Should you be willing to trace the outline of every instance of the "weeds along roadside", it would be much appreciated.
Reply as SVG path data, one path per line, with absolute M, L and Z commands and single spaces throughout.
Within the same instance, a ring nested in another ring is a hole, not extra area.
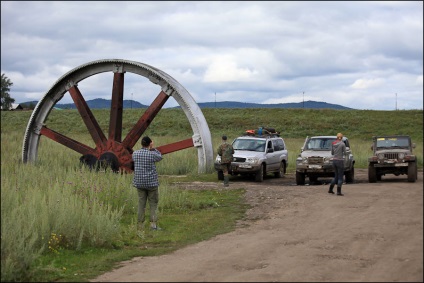
M 232 223 L 243 215 L 243 205 L 239 199 L 242 195 L 242 190 L 226 194 L 218 191 L 188 191 L 179 189 L 171 184 L 168 177 L 161 177 L 159 213 L 162 225 L 168 230 L 160 235 L 147 232 L 140 235 L 136 228 L 137 195 L 135 190 L 131 185 L 132 175 L 107 172 L 92 172 L 78 164 L 72 153 L 53 143 L 46 141 L 40 142 L 39 155 L 40 161 L 35 164 L 22 164 L 19 160 L 20 144 L 14 141 L 20 133 L 10 133 L 2 136 L 1 183 L 2 281 L 51 281 L 55 278 L 63 278 L 81 281 L 92 273 L 111 265 L 109 257 L 101 261 L 87 261 L 82 258 L 91 258 L 93 254 L 122 251 L 117 253 L 118 260 L 134 255 L 134 251 L 126 251 L 146 247 L 140 254 L 159 254 L 179 247 L 186 244 L 209 238 L 214 235 L 230 231 L 233 227 L 229 224 L 222 228 L 222 223 Z M 73 262 L 68 261 L 73 258 Z
M 193 148 L 167 155 L 157 168 L 161 177 L 159 213 L 169 231 L 159 235 L 151 233 L 138 234 L 134 224 L 137 206 L 135 190 L 131 186 L 131 175 L 121 175 L 108 172 L 93 173 L 79 166 L 79 154 L 43 137 L 39 146 L 39 157 L 36 164 L 21 164 L 22 141 L 30 112 L 2 112 L 1 143 L 1 203 L 2 281 L 52 281 L 56 280 L 71 281 L 83 281 L 96 273 L 111 267 L 113 259 L 117 261 L 143 254 L 159 254 L 179 247 L 188 243 L 199 241 L 232 229 L 231 225 L 223 227 L 222 223 L 233 223 L 242 216 L 245 208 L 239 200 L 242 190 L 226 194 L 216 191 L 184 191 L 175 187 L 167 176 L 178 175 L 188 175 L 188 180 L 204 179 L 217 182 L 215 174 L 197 176 L 197 151 Z M 166 120 L 159 119 L 146 134 L 151 135 L 158 145 L 175 141 L 179 135 L 185 139 L 187 126 L 179 112 L 168 111 Z M 224 122 L 221 130 L 219 119 L 207 117 L 214 111 L 204 111 L 210 127 L 215 151 L 219 144 L 221 133 L 233 138 L 249 127 L 245 119 L 233 118 L 230 109 L 220 117 L 233 122 Z M 87 144 L 91 142 L 79 120 L 75 110 L 63 116 L 62 112 L 54 112 L 49 123 L 55 129 Z M 360 135 L 354 135 L 356 123 L 352 123 L 352 130 L 347 124 L 345 133 L 350 139 L 355 155 L 357 168 L 366 168 L 366 161 L 370 151 L 370 140 Z M 286 118 L 285 129 L 281 126 L 289 152 L 289 173 L 294 171 L 295 160 L 304 140 L 302 133 L 308 125 L 299 126 L 299 136 L 294 136 L 294 130 L 286 131 L 292 126 Z M 415 123 L 416 128 L 408 129 L 421 139 L 417 143 L 416 153 L 419 157 L 418 168 L 422 168 L 422 111 L 401 113 L 402 121 L 409 126 Z M 258 111 L 238 111 L 241 118 L 260 116 Z M 306 120 L 312 120 L 308 115 L 318 117 L 322 114 L 319 110 L 303 113 Z M 95 111 L 100 121 L 108 118 L 108 111 Z M 130 115 L 123 123 L 128 125 L 134 117 Z M 264 125 L 273 125 L 274 120 L 264 120 Z M 101 122 L 102 127 L 107 128 L 107 123 Z M 173 121 L 177 121 L 178 132 Z M 318 134 L 315 129 L 310 135 Z M 386 119 L 395 119 L 389 115 Z M 366 111 L 367 115 L 375 113 Z M 356 117 L 358 121 L 364 118 Z M 92 260 L 94 255 L 98 260 Z

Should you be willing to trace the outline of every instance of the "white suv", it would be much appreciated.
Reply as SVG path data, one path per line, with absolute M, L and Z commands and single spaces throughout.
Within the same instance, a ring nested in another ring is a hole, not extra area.
M 337 140 L 337 136 L 315 136 L 311 137 L 306 137 L 305 142 L 297 159 L 296 160 L 296 185 L 305 185 L 305 176 L 308 176 L 310 182 L 316 182 L 319 177 L 334 177 L 334 171 L 332 163 L 331 146 L 333 141 Z M 348 138 L 343 137 L 342 141 L 346 144 L 346 153 L 344 161 L 344 174 L 346 183 L 353 183 L 354 179 L 354 165 L 355 161 L 351 151 Z
M 248 135 L 237 137 L 232 143 L 235 152 L 233 156 L 233 161 L 231 164 L 231 170 L 229 173 L 232 175 L 254 175 L 257 182 L 262 182 L 265 176 L 269 173 L 274 173 L 275 176 L 280 178 L 285 175 L 288 164 L 288 152 L 284 140 L 277 134 L 272 134 L 268 135 Z M 223 173 L 220 166 L 221 158 L 218 154 L 214 164 L 218 174 L 218 179 L 223 181 Z

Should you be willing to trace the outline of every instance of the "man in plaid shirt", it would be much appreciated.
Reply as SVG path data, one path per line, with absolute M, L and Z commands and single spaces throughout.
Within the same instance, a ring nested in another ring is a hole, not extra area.
M 159 186 L 158 176 L 155 163 L 162 160 L 162 155 L 158 150 L 153 147 L 153 141 L 148 136 L 144 136 L 141 141 L 142 148 L 133 152 L 132 158 L 134 163 L 134 171 L 133 186 L 137 188 L 139 200 L 138 209 L 138 228 L 142 229 L 145 218 L 145 211 L 147 200 L 149 201 L 150 213 L 150 227 L 154 230 L 158 230 L 162 229 L 157 226 L 157 210 L 159 198 L 158 186 Z

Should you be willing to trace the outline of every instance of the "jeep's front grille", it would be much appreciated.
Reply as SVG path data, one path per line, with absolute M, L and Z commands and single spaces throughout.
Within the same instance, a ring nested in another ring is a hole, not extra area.
M 245 162 L 246 160 L 246 158 L 234 157 L 233 160 L 235 162 Z
M 322 157 L 308 157 L 308 163 L 311 164 L 322 164 L 324 162 L 324 158 Z
M 397 161 L 398 157 L 398 153 L 385 153 L 384 155 L 385 159 L 396 159 Z

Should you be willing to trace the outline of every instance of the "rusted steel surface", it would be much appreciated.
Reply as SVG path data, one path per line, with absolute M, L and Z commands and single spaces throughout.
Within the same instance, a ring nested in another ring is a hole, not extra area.
M 153 102 L 146 110 L 135 125 L 130 131 L 126 137 L 123 142 L 124 146 L 129 148 L 133 148 L 136 143 L 141 136 L 150 124 L 154 118 L 168 99 L 170 97 L 164 92 L 162 90 Z
M 114 76 L 112 94 L 111 109 L 110 114 L 109 135 L 108 140 L 112 140 L 116 141 L 121 142 L 122 134 L 122 125 L 123 105 L 123 101 L 124 79 L 124 73 L 114 73 Z
M 40 134 L 41 134 L 77 152 L 84 155 L 90 154 L 98 157 L 99 155 L 97 151 L 96 153 L 96 150 L 89 147 L 77 141 L 63 135 L 59 133 L 44 126 L 41 129 Z
M 100 127 L 79 90 L 75 85 L 68 90 L 84 122 L 96 145 L 95 149 L 89 147 L 81 143 L 43 126 L 40 133 L 41 134 L 61 144 L 82 154 L 85 159 L 91 162 L 106 160 L 113 163 L 113 167 L 119 167 L 122 172 L 133 172 L 132 163 L 132 159 L 133 147 L 166 102 L 169 97 L 165 92 L 161 91 L 152 104 L 147 109 L 125 138 L 121 143 L 122 128 L 123 100 L 124 73 L 114 73 L 109 130 L 109 135 L 107 140 Z M 192 138 L 161 146 L 157 148 L 162 154 L 166 154 L 194 146 Z M 96 166 L 92 162 L 89 166 Z
M 106 144 L 106 138 L 100 127 L 98 123 L 80 92 L 77 86 L 73 86 L 68 90 L 82 118 L 88 129 L 90 134 L 98 149 L 103 149 Z
M 188 139 L 173 143 L 162 146 L 157 147 L 157 151 L 158 150 L 163 154 L 165 154 L 177 151 L 188 148 L 193 147 L 193 141 L 190 137 L 190 139 Z
M 106 152 L 108 152 L 113 153 L 116 157 L 120 166 L 127 166 L 131 167 L 132 159 L 132 153 L 133 153 L 132 149 L 129 149 L 123 146 L 122 143 L 114 141 L 109 140 L 107 144 L 107 147 Z

